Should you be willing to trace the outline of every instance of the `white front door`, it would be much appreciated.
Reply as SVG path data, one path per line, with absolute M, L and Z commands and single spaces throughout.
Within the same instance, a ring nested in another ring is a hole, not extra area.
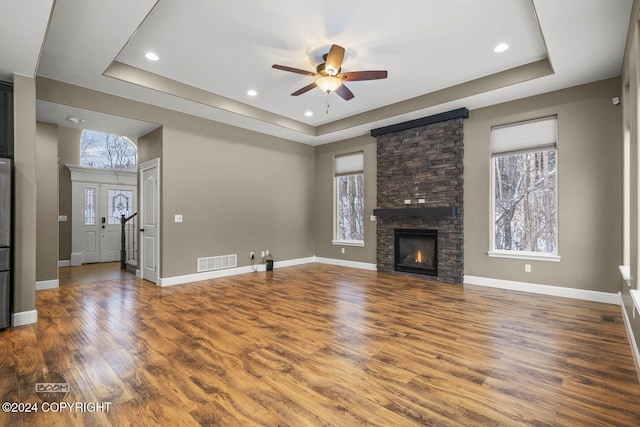
M 140 257 L 141 267 L 141 277 L 154 283 L 158 283 L 159 267 L 159 168 L 159 158 L 140 165 L 140 231 L 141 253 Z
M 82 183 L 83 200 L 82 243 L 82 263 L 112 262 L 120 260 L 121 244 L 121 215 L 123 214 L 127 217 L 135 212 L 136 186 L 90 183 Z
M 129 217 L 135 210 L 136 188 L 128 186 L 116 186 L 103 184 L 101 194 L 102 213 L 100 218 L 101 226 L 101 235 L 100 262 L 108 262 L 119 261 L 121 256 L 121 239 L 122 233 L 121 220 L 121 216 Z

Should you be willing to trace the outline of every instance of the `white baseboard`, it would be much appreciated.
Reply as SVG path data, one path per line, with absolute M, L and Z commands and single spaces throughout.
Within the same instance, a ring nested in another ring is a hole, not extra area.
M 70 267 L 71 265 L 71 261 L 69 260 L 59 260 L 58 263 L 58 267 Z
M 37 310 L 14 313 L 12 315 L 11 323 L 13 327 L 25 325 L 32 324 L 37 322 Z
M 577 299 L 619 305 L 621 304 L 621 296 L 617 293 L 611 293 L 579 289 L 520 282 L 464 275 L 463 284 L 476 285 L 497 288 L 520 291 L 539 294 Z
M 340 266 L 356 268 L 374 271 L 377 271 L 377 265 L 374 263 L 369 263 L 353 261 L 337 259 L 320 257 L 314 257 L 315 262 Z
M 624 305 L 621 305 L 621 310 L 623 314 L 624 321 L 630 346 L 631 346 L 632 353 L 634 360 L 639 382 L 640 382 L 640 350 L 636 341 L 633 331 L 631 327 L 631 323 L 625 308 Z
M 199 281 L 231 276 L 256 272 L 254 271 L 252 266 L 244 266 L 242 267 L 238 267 L 192 274 L 163 278 L 159 278 L 157 284 L 162 287 L 171 286 Z M 307 257 L 309 258 L 304 258 L 274 262 L 274 269 L 279 268 L 309 263 L 314 262 L 314 257 Z M 258 264 L 255 266 L 257 271 L 265 271 L 265 264 Z
M 38 281 L 36 283 L 36 291 L 58 288 L 59 286 L 59 279 L 54 279 L 56 280 Z
M 82 252 L 78 252 L 80 253 L 71 253 L 70 266 L 82 266 L 83 256 Z

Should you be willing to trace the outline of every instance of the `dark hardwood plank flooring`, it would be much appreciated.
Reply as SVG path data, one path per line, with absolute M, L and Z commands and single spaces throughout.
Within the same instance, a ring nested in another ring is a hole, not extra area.
M 405 426 L 422 425 L 445 426 L 640 426 L 640 387 L 619 306 L 478 287 L 444 284 L 422 279 L 319 264 L 312 264 L 164 288 L 128 275 L 92 283 L 79 283 L 37 293 L 38 324 L 0 331 L 0 389 L 4 402 L 41 402 L 33 388 L 42 371 L 62 373 L 71 387 L 67 402 L 111 402 L 110 412 L 0 413 L 0 426 L 142 426 L 217 425 L 240 426 Z M 618 323 L 602 322 L 602 314 L 618 317 Z

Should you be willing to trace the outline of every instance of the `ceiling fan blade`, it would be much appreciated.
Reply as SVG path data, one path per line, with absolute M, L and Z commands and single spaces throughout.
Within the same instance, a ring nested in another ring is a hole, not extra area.
M 316 87 L 317 87 L 315 82 L 314 82 L 298 90 L 291 94 L 291 96 L 297 96 L 307 92 Z
M 341 73 L 339 77 L 343 78 L 346 81 L 358 81 L 371 80 L 382 79 L 387 78 L 388 74 L 387 70 L 382 70 L 378 71 L 361 71 Z
M 336 75 L 339 71 L 341 67 L 344 56 L 345 50 L 343 47 L 334 44 L 331 47 L 326 59 L 325 64 L 325 69 L 329 75 Z
M 316 76 L 316 73 L 291 67 L 275 64 L 271 66 L 273 67 L 272 68 L 290 72 L 300 74 L 311 76 Z
M 354 94 L 343 84 L 342 83 L 335 91 L 339 96 L 345 100 L 349 100 L 353 98 L 354 98 Z

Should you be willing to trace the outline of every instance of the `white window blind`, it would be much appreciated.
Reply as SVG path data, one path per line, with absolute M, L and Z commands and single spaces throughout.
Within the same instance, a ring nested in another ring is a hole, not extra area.
M 555 148 L 557 144 L 557 116 L 549 117 L 515 124 L 500 126 L 492 128 L 492 154 L 496 155 L 509 152 L 515 152 L 546 148 Z
M 364 153 L 361 152 L 345 155 L 335 157 L 335 165 L 334 167 L 336 176 L 361 172 L 364 170 L 364 161 L 363 154 Z

